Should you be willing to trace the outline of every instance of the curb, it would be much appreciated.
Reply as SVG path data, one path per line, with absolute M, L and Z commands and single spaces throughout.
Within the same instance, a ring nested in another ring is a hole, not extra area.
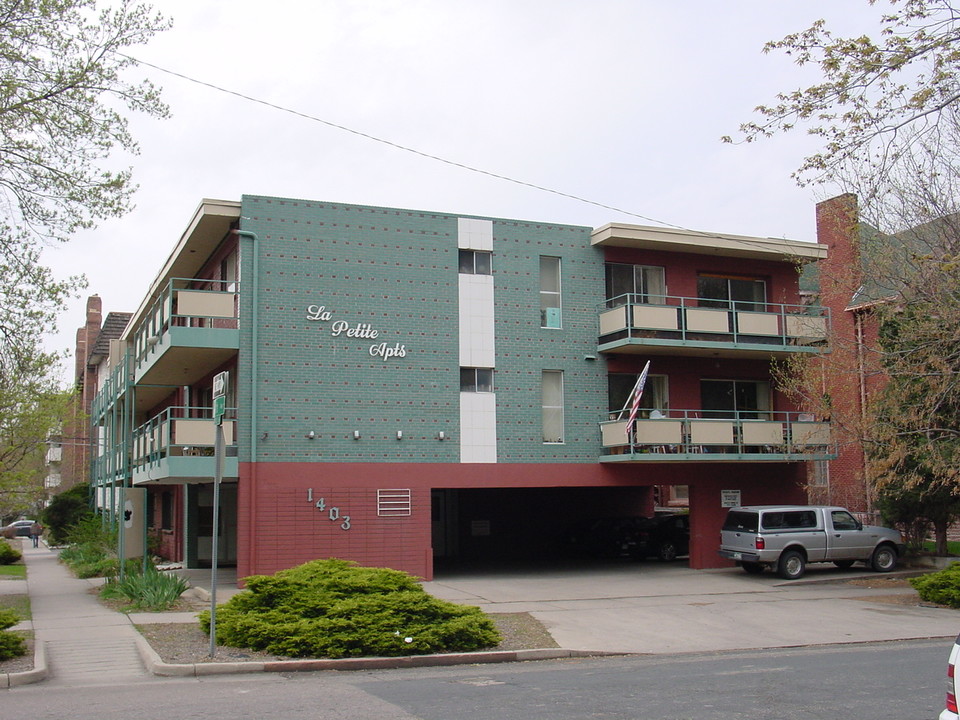
M 547 648 L 511 651 L 498 651 L 407 656 L 391 658 L 358 658 L 291 660 L 259 662 L 239 662 L 176 664 L 164 662 L 144 637 L 138 633 L 136 640 L 139 654 L 149 672 L 158 676 L 197 677 L 215 675 L 266 672 L 301 672 L 334 670 L 341 671 L 352 671 L 417 667 L 430 667 L 544 660 L 579 657 L 620 656 L 628 653 L 595 652 Z
M 49 674 L 47 662 L 45 643 L 35 639 L 34 654 L 34 666 L 32 670 L 15 673 L 6 673 L 0 674 L 0 689 L 36 683 L 46 679 Z

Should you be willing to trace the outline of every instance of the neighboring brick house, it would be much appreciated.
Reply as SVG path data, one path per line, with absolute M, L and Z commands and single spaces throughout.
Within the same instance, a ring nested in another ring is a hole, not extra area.
M 871 395 L 883 387 L 886 377 L 878 347 L 879 324 L 875 312 L 876 307 L 896 297 L 895 279 L 880 276 L 876 268 L 890 263 L 889 258 L 877 262 L 873 254 L 897 254 L 897 249 L 921 251 L 925 225 L 889 236 L 862 222 L 856 195 L 844 194 L 817 204 L 817 238 L 828 250 L 827 258 L 806 269 L 811 293 L 818 303 L 831 309 L 833 321 L 830 359 L 824 363 L 824 392 L 828 393 L 835 409 L 834 436 L 838 446 L 838 457 L 828 462 L 815 474 L 821 482 L 811 486 L 811 500 L 845 505 L 860 513 L 876 515 L 867 458 L 860 440 L 865 430 L 864 411 Z
M 228 371 L 218 563 L 236 563 L 239 576 L 271 572 L 319 557 L 334 556 L 401 569 L 429 579 L 443 560 L 541 558 L 557 553 L 565 528 L 599 516 L 653 514 L 657 487 L 689 500 L 692 568 L 721 567 L 716 551 L 726 503 L 804 502 L 808 461 L 833 458 L 829 424 L 794 406 L 770 382 L 773 360 L 820 353 L 829 330 L 829 312 L 800 302 L 797 265 L 823 259 L 825 247 L 812 243 L 615 224 L 599 228 L 245 195 L 240 202 L 204 200 L 161 269 L 111 355 L 102 361 L 91 419 L 100 450 L 92 470 L 106 505 L 115 487 L 147 488 L 148 520 L 163 555 L 191 566 L 210 564 L 213 529 L 214 377 Z M 627 433 L 630 391 L 647 360 L 651 368 L 634 427 Z
M 86 322 L 76 333 L 73 386 L 77 394 L 61 427 L 61 435 L 55 438 L 58 448 L 51 448 L 47 461 L 59 463 L 57 474 L 48 475 L 47 489 L 52 494 L 64 491 L 75 485 L 89 480 L 90 460 L 89 416 L 93 400 L 99 388 L 98 374 L 102 359 L 109 355 L 111 341 L 118 341 L 132 313 L 110 312 L 104 321 L 102 313 L 102 301 L 98 295 L 91 295 L 86 301 Z M 50 477 L 56 477 L 56 481 L 51 481 Z

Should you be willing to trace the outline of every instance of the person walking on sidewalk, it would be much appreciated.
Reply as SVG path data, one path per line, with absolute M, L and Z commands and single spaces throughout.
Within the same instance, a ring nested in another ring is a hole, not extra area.
M 30 527 L 30 537 L 34 548 L 38 548 L 39 539 L 43 532 L 43 528 L 41 524 L 35 521 Z

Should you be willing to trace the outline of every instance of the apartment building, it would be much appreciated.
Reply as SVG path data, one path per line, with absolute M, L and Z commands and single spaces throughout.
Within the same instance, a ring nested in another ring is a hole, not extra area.
M 226 380 L 218 564 L 236 564 L 238 576 L 271 572 L 320 557 L 340 557 L 429 577 L 444 561 L 538 559 L 557 554 L 564 529 L 595 517 L 653 514 L 659 505 L 682 504 L 690 509 L 691 568 L 723 566 L 716 552 L 724 509 L 732 503 L 805 502 L 808 466 L 835 456 L 828 421 L 792 405 L 771 380 L 771 364 L 788 357 L 824 352 L 831 321 L 828 310 L 800 302 L 797 266 L 825 258 L 824 245 L 612 223 L 601 228 L 245 195 L 240 201 L 203 200 L 158 275 L 145 281 L 146 296 L 98 370 L 99 390 L 92 407 L 93 477 L 103 504 L 114 504 L 122 487 L 146 489 L 147 521 L 156 551 L 196 567 L 211 563 L 215 463 L 214 377 Z M 633 421 L 631 392 L 648 361 L 649 371 Z

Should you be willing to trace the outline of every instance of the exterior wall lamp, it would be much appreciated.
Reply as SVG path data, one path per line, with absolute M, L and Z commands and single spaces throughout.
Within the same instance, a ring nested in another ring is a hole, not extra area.
M 359 430 L 354 430 L 353 433 L 353 437 L 355 440 L 359 440 L 361 436 Z
M 312 440 L 316 438 L 316 436 L 315 432 L 311 430 L 305 436 L 307 439 Z

